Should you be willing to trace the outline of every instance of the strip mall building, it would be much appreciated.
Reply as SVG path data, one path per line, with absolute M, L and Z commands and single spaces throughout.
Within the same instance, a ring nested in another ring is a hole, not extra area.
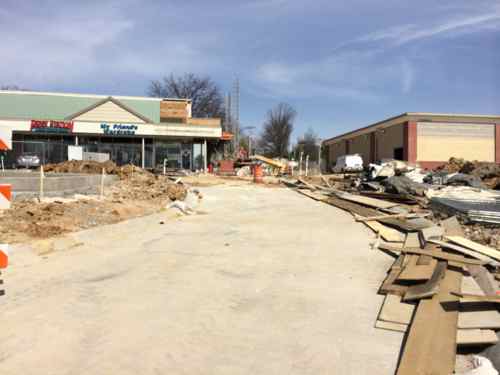
M 0 91 L 0 150 L 3 149 L 4 162 L 9 165 L 21 154 L 38 154 L 43 163 L 66 161 L 68 145 L 82 146 L 83 151 L 106 153 L 119 165 L 129 163 L 148 168 L 156 167 L 166 162 L 168 167 L 194 170 L 205 168 L 222 137 L 221 120 L 213 118 L 191 118 L 191 101 L 187 99 L 168 99 L 144 97 L 110 96 L 14 91 Z
M 440 165 L 449 160 L 450 156 L 467 159 L 500 163 L 500 116 L 456 114 L 416 113 L 405 113 L 326 140 L 322 144 L 328 149 L 328 167 L 335 165 L 336 160 L 340 155 L 359 153 L 366 164 L 389 158 L 407 161 L 413 163 L 419 163 L 422 168 L 430 169 Z

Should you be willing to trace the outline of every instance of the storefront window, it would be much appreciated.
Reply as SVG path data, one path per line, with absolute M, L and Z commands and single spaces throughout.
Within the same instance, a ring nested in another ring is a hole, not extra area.
M 167 168 L 181 168 L 181 161 L 182 163 L 181 154 L 181 143 L 177 142 L 169 142 L 161 140 L 155 142 L 155 160 L 157 168 L 162 168 L 165 161 Z
M 149 168 L 162 168 L 165 160 L 167 168 L 194 170 L 201 170 L 203 166 L 203 147 L 200 141 L 195 142 L 191 141 L 185 142 L 162 139 L 145 138 L 144 157 L 144 167 Z M 5 153 L 4 162 L 8 168 L 14 164 L 17 157 L 26 153 L 37 154 L 43 164 L 65 162 L 68 157 L 67 147 L 76 143 L 75 134 L 49 134 L 13 133 L 13 150 Z M 94 136 L 78 135 L 78 145 L 82 147 L 84 152 L 104 153 L 108 154 L 110 159 L 118 165 L 131 164 L 142 167 L 142 138 L 138 137 Z
M 74 144 L 74 136 L 38 134 L 27 134 L 13 133 L 12 150 L 7 152 L 5 156 L 5 162 L 9 168 L 14 165 L 18 156 L 29 154 L 38 156 L 42 164 L 53 163 L 58 163 L 67 160 L 67 144 Z

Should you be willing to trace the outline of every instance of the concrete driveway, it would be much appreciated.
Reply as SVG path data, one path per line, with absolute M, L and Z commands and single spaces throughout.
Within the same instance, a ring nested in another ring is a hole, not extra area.
M 226 185 L 202 189 L 205 194 L 203 209 L 206 214 L 176 219 L 168 212 L 77 233 L 56 241 L 54 247 L 61 249 L 39 257 L 30 246 L 16 246 L 12 253 L 12 265 L 4 274 L 6 295 L 0 298 L 0 374 L 9 374 L 343 374 L 393 374 L 403 334 L 373 329 L 382 298 L 376 292 L 391 262 L 387 255 L 368 249 L 373 234 L 349 215 L 328 205 L 314 201 L 287 189 Z M 36 247 L 48 251 L 52 245 L 43 242 Z

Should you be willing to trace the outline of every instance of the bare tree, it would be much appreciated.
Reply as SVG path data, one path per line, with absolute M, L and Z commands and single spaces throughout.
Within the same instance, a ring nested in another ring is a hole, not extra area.
M 189 73 L 181 76 L 175 76 L 172 74 L 163 78 L 162 80 L 155 80 L 150 83 L 148 90 L 148 95 L 154 97 L 192 99 L 192 113 L 193 117 L 203 117 L 224 118 L 224 103 L 223 96 L 218 86 L 208 77 L 202 77 Z
M 298 140 L 297 144 L 294 149 L 294 154 L 298 156 L 301 151 L 305 155 L 309 155 L 309 160 L 313 161 L 317 161 L 318 157 L 319 138 L 312 128 L 308 128 L 308 129 Z
M 286 103 L 281 103 L 267 112 L 267 117 L 259 142 L 259 148 L 267 155 L 273 157 L 284 157 L 288 156 L 291 135 L 293 131 L 293 122 L 297 114 L 293 107 Z

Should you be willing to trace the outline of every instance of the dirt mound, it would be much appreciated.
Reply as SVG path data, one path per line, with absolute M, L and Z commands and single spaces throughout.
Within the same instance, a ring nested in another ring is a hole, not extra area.
M 76 173 L 97 174 L 101 174 L 104 167 L 106 174 L 117 174 L 117 170 L 118 168 L 114 162 L 110 161 L 103 162 L 87 161 L 82 161 L 72 160 L 54 164 L 48 164 L 44 166 L 44 172 L 67 173 Z
M 455 173 L 459 172 L 463 168 L 466 163 L 465 159 L 459 158 L 451 157 L 447 163 L 443 165 L 438 167 L 437 170 L 442 171 L 444 171 L 448 173 Z
M 436 169 L 449 173 L 461 173 L 475 176 L 480 179 L 485 186 L 492 189 L 496 189 L 500 188 L 500 166 L 495 163 L 491 162 L 467 161 L 461 158 L 453 158 L 452 156 L 446 164 Z
M 44 172 L 65 173 L 101 174 L 104 168 L 106 174 L 118 175 L 121 179 L 128 178 L 132 176 L 139 175 L 150 177 L 154 177 L 153 174 L 139 167 L 129 164 L 120 167 L 111 161 L 102 162 L 90 161 L 82 161 L 72 160 L 54 164 L 48 164 L 44 166 Z
M 187 194 L 187 188 L 181 184 L 176 184 L 166 176 L 156 176 L 140 168 L 130 165 L 118 167 L 111 162 L 107 163 L 83 162 L 68 162 L 50 166 L 49 170 L 61 173 L 102 173 L 103 164 L 108 167 L 109 174 L 117 174 L 121 179 L 105 188 L 103 200 L 96 196 L 76 199 L 68 199 L 62 198 L 55 200 L 40 202 L 36 199 L 14 201 L 11 209 L 1 212 L 0 243 L 4 242 L 9 243 L 22 242 L 35 238 L 47 238 L 65 233 L 111 223 L 160 211 L 171 201 L 184 200 Z

